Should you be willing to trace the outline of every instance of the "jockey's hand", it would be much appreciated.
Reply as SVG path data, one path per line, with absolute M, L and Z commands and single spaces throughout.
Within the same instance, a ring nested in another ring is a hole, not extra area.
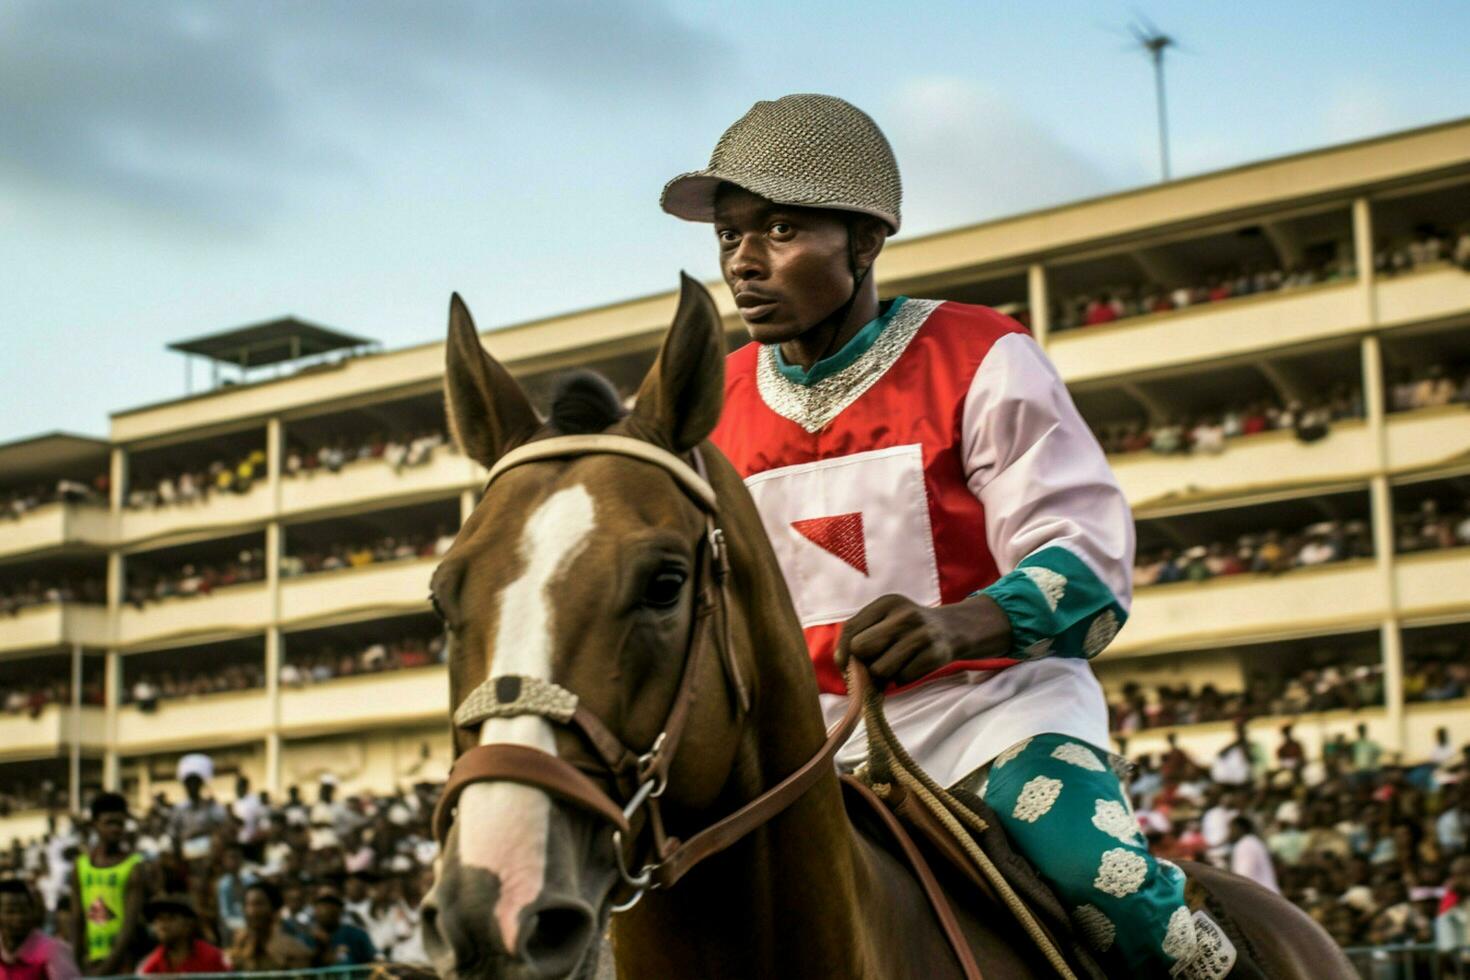
M 955 661 L 1006 656 L 1012 642 L 1009 618 L 989 596 L 976 595 L 956 603 L 932 608 L 919 605 L 906 597 L 889 594 L 872 601 L 844 624 L 836 652 L 836 663 L 844 670 L 849 657 L 855 657 L 867 665 L 875 683 L 910 684 Z

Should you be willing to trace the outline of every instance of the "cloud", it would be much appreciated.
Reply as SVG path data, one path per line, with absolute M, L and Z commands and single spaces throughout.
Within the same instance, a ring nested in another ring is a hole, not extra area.
M 904 184 L 904 231 L 910 235 L 1055 204 L 1108 190 L 1119 184 L 1103 168 L 1067 146 L 1040 124 L 1017 113 L 993 92 L 971 81 L 944 76 L 909 81 L 889 102 L 880 118 L 902 168 Z
M 247 5 L 181 0 L 121 3 L 110 0 L 19 0 L 0 11 L 0 174 L 11 183 L 89 195 L 211 223 L 246 225 L 305 180 L 347 177 L 367 165 L 342 120 L 377 124 L 445 111 L 467 97 L 493 106 L 538 93 L 562 100 L 675 99 L 711 84 L 724 50 L 709 36 L 686 26 L 662 5 L 631 0 L 504 2 L 373 0 L 265 0 Z

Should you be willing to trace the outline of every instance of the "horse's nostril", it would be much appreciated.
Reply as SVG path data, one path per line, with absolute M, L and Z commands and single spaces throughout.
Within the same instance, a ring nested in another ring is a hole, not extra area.
M 541 970 L 572 970 L 585 954 L 591 939 L 594 925 L 592 913 L 585 906 L 579 905 L 552 905 L 539 908 L 526 919 L 522 947 L 524 959 Z M 559 972 L 550 972 L 546 975 L 563 975 Z

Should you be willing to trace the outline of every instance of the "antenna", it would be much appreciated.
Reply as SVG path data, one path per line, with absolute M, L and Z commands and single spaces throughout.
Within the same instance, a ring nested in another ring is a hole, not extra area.
M 1128 28 L 1134 39 L 1151 57 L 1155 73 L 1161 176 L 1162 181 L 1170 180 L 1170 168 L 1164 66 L 1164 56 L 1166 49 L 1178 46 L 1178 42 L 1172 37 L 1162 32 L 1140 13 L 1135 13 L 1136 20 L 1129 23 Z

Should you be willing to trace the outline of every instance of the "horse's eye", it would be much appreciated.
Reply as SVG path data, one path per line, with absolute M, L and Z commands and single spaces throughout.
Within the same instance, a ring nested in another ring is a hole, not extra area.
M 429 599 L 432 610 L 444 626 L 448 627 L 451 625 L 436 593 L 430 592 Z
M 684 571 L 676 569 L 665 569 L 660 571 L 649 581 L 642 598 L 643 605 L 654 608 L 667 609 L 677 604 L 688 576 Z

